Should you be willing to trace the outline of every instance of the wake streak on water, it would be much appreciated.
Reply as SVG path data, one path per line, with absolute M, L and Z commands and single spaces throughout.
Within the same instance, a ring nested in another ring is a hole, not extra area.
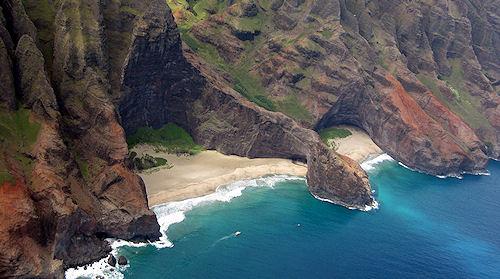
M 214 193 L 204 196 L 176 202 L 171 202 L 155 206 L 151 208 L 156 215 L 160 228 L 161 236 L 159 241 L 150 243 L 135 243 L 122 240 L 108 239 L 113 250 L 112 254 L 117 255 L 120 247 L 124 246 L 135 247 L 141 247 L 151 245 L 159 249 L 170 248 L 175 245 L 168 239 L 167 233 L 170 226 L 185 220 L 185 214 L 194 208 L 216 202 L 230 202 L 233 198 L 241 196 L 244 189 L 248 187 L 268 187 L 273 188 L 277 183 L 289 180 L 300 180 L 305 181 L 305 178 L 292 176 L 280 175 L 276 175 L 255 179 L 238 181 L 227 185 L 219 186 Z M 94 278 L 97 276 L 101 276 L 105 278 L 118 279 L 124 278 L 123 272 L 128 266 L 112 268 L 107 264 L 107 257 L 88 266 L 68 269 L 65 275 L 67 279 L 80 278 Z M 375 169 L 377 165 L 385 161 L 394 161 L 394 159 L 385 153 L 365 162 L 360 165 L 365 171 L 369 172 Z M 216 241 L 213 246 L 224 240 L 236 236 L 234 232 Z M 373 205 L 366 207 L 365 211 L 378 208 L 378 203 L 375 201 Z M 316 199 L 326 202 L 332 202 L 329 200 L 315 196 Z
M 204 196 L 176 202 L 171 202 L 155 206 L 151 208 L 156 215 L 160 228 L 161 236 L 159 241 L 151 243 L 135 243 L 122 240 L 112 239 L 108 239 L 113 250 L 112 254 L 117 255 L 119 248 L 123 246 L 136 247 L 141 247 L 151 245 L 159 249 L 170 248 L 175 245 L 168 239 L 167 232 L 169 227 L 174 224 L 182 222 L 185 218 L 185 213 L 196 207 L 206 205 L 215 202 L 230 202 L 233 198 L 241 196 L 244 189 L 248 187 L 268 187 L 273 188 L 277 183 L 289 180 L 300 180 L 305 181 L 305 178 L 301 177 L 282 175 L 276 175 L 255 179 L 238 181 L 227 185 L 219 186 L 214 193 Z M 112 268 L 107 264 L 107 256 L 99 261 L 85 267 L 71 268 L 66 271 L 65 276 L 67 279 L 86 278 L 94 278 L 97 276 L 113 279 L 120 279 L 124 278 L 123 272 L 128 266 Z M 385 161 L 394 161 L 394 159 L 385 153 L 370 160 L 363 162 L 360 166 L 367 172 L 374 170 L 377 165 Z M 213 245 L 214 246 L 221 241 L 236 236 L 233 233 L 216 241 Z M 366 211 L 379 207 L 376 201 L 372 206 L 366 208 Z M 327 202 L 331 201 L 315 196 L 316 199 Z
M 160 228 L 161 236 L 159 241 L 150 243 L 135 243 L 122 240 L 108 239 L 113 250 L 111 254 L 117 255 L 119 248 L 123 246 L 140 247 L 151 245 L 159 249 L 172 247 L 175 245 L 168 239 L 167 232 L 169 227 L 174 224 L 182 222 L 185 218 L 185 213 L 196 207 L 209 204 L 215 202 L 230 202 L 233 198 L 241 196 L 244 189 L 248 187 L 268 187 L 273 188 L 277 183 L 285 181 L 296 180 L 305 181 L 305 178 L 301 177 L 282 175 L 274 175 L 255 179 L 238 181 L 230 184 L 218 187 L 214 193 L 204 196 L 176 202 L 171 202 L 155 206 L 151 208 L 156 215 Z M 113 268 L 107 264 L 107 256 L 99 261 L 85 267 L 71 268 L 66 271 L 65 276 L 67 279 L 88 278 L 95 278 L 99 276 L 112 279 L 120 279 L 124 278 L 123 272 L 128 266 Z M 235 232 L 216 241 L 214 246 L 219 242 L 228 238 L 237 236 Z
M 122 240 L 112 239 L 108 239 L 113 250 L 112 254 L 117 255 L 119 248 L 123 246 L 136 247 L 141 247 L 151 245 L 159 249 L 170 248 L 175 245 L 167 237 L 168 229 L 171 225 L 182 222 L 185 218 L 185 213 L 196 207 L 206 205 L 215 202 L 230 202 L 233 198 L 241 196 L 244 189 L 248 187 L 268 187 L 273 188 L 277 183 L 289 180 L 300 180 L 305 181 L 305 178 L 301 177 L 282 175 L 274 175 L 255 179 L 238 181 L 227 185 L 219 186 L 214 193 L 204 196 L 176 202 L 171 202 L 155 206 L 151 208 L 156 215 L 160 228 L 161 236 L 159 241 L 150 243 L 135 243 Z M 97 276 L 113 279 L 120 279 L 124 278 L 123 272 L 128 266 L 113 268 L 108 265 L 106 257 L 88 266 L 68 269 L 64 276 L 69 279 L 78 278 L 94 278 Z M 394 159 L 385 153 L 365 162 L 360 165 L 364 170 L 368 172 L 375 169 L 377 165 L 385 161 L 394 161 Z M 213 245 L 214 246 L 221 241 L 236 236 L 232 233 L 216 241 Z M 376 201 L 372 206 L 367 207 L 366 211 L 379 207 Z M 332 202 L 318 197 L 314 197 L 319 200 L 327 202 Z
M 240 232 L 234 232 L 236 233 L 232 233 L 221 238 L 214 242 L 211 246 L 211 247 L 215 247 L 219 242 L 232 238 L 233 238 L 238 236 Z

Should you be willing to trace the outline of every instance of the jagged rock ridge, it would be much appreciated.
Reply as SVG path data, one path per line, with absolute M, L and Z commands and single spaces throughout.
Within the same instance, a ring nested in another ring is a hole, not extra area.
M 271 1 L 244 0 L 227 2 L 223 5 L 210 6 L 210 1 L 195 1 L 185 5 L 170 1 L 186 42 L 207 61 L 223 72 L 236 89 L 242 89 L 240 71 L 248 71 L 262 88 L 252 91 L 248 85 L 242 90 L 250 100 L 260 104 L 262 98 L 267 98 L 265 105 L 288 114 L 306 126 L 319 129 L 336 124 L 352 124 L 364 129 L 382 149 L 407 166 L 429 173 L 442 175 L 484 171 L 488 157 L 500 158 L 499 96 L 498 91 L 499 66 L 498 1 L 448 1 L 430 0 L 408 1 L 347 1 L 341 0 Z M 253 30 L 256 36 L 250 40 L 242 40 L 237 34 L 242 30 Z
M 312 193 L 343 205 L 360 208 L 373 203 L 367 177 L 358 164 L 327 149 L 315 132 L 302 127 L 283 114 L 269 112 L 247 101 L 227 85 L 225 80 L 191 53 L 183 53 L 180 38 L 170 10 L 164 1 L 108 1 L 74 0 L 56 1 L 9 0 L 2 2 L 0 53 L 2 73 L 1 104 L 2 124 L 6 123 L 9 134 L 2 137 L 0 170 L 2 175 L 0 206 L 0 246 L 4 252 L 0 257 L 0 276 L 29 277 L 62 277 L 64 268 L 88 263 L 105 256 L 110 249 L 104 238 L 113 237 L 131 240 L 155 240 L 159 237 L 158 224 L 148 206 L 143 182 L 127 165 L 127 148 L 124 131 L 131 132 L 142 126 L 158 127 L 168 122 L 174 122 L 189 130 L 199 143 L 225 153 L 253 157 L 280 157 L 306 161 L 309 167 L 308 180 Z
M 483 171 L 488 156 L 499 158 L 498 64 L 498 1 L 348 1 L 326 0 L 292 1 L 229 1 L 211 10 L 201 11 L 197 8 L 174 9 L 179 29 L 164 1 L 6 0 L 1 3 L 0 32 L 0 118 L 2 131 L 0 175 L 0 249 L 0 276 L 38 277 L 62 277 L 63 268 L 90 262 L 104 256 L 110 250 L 103 238 L 115 237 L 133 240 L 154 240 L 159 236 L 158 224 L 148 207 L 143 182 L 128 168 L 125 135 L 142 126 L 159 127 L 168 122 L 175 122 L 190 132 L 198 143 L 224 153 L 252 157 L 280 157 L 308 162 L 308 186 L 313 194 L 345 206 L 361 208 L 373 203 L 367 176 L 358 164 L 329 150 L 312 129 L 346 122 L 361 127 L 389 154 L 410 167 L 436 174 Z M 183 49 L 180 34 L 192 49 Z M 286 112 L 300 123 L 281 113 L 262 108 Z
M 104 238 L 109 237 L 121 238 L 136 241 L 157 240 L 160 234 L 155 216 L 148 208 L 144 183 L 126 164 L 127 148 L 123 130 L 119 124 L 112 100 L 108 97 L 107 64 L 103 50 L 102 25 L 91 26 L 85 23 L 92 22 L 98 24 L 102 18 L 100 4 L 95 1 L 61 1 L 54 5 L 54 18 L 50 19 L 54 23 L 53 46 L 50 50 L 54 58 L 42 56 L 42 36 L 48 27 L 33 24 L 23 5 L 30 1 L 2 1 L 2 20 L 0 26 L 0 64 L 2 68 L 1 115 L 0 171 L 2 175 L 0 202 L 0 277 L 40 278 L 64 278 L 64 268 L 88 263 L 106 256 L 111 249 Z M 84 10 L 90 11 L 86 13 L 77 13 Z

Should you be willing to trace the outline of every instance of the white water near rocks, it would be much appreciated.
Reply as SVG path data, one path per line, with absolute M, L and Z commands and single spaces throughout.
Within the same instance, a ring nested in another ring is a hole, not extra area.
M 175 202 L 171 202 L 155 206 L 151 208 L 156 215 L 160 228 L 161 236 L 159 241 L 148 243 L 135 243 L 127 241 L 114 239 L 108 239 L 112 248 L 112 254 L 116 256 L 120 247 L 124 246 L 135 247 L 140 247 L 148 245 L 152 245 L 159 249 L 173 247 L 174 245 L 168 238 L 167 234 L 169 226 L 184 221 L 186 213 L 196 207 L 216 202 L 230 202 L 233 198 L 241 196 L 244 189 L 248 187 L 268 187 L 272 188 L 279 182 L 290 180 L 300 180 L 305 181 L 305 177 L 301 177 L 282 175 L 273 175 L 255 179 L 238 181 L 227 185 L 219 186 L 214 193 L 204 196 Z M 95 278 L 99 276 L 111 279 L 120 279 L 124 278 L 122 273 L 128 266 L 117 267 L 113 268 L 107 264 L 107 256 L 97 262 L 84 267 L 72 268 L 66 271 L 65 276 L 67 279 L 86 278 Z M 386 154 L 382 154 L 374 158 L 361 163 L 361 167 L 368 172 L 374 169 L 379 164 L 385 161 L 394 161 L 394 159 Z M 378 208 L 378 202 L 374 200 L 374 204 L 363 209 L 363 211 L 367 211 Z M 330 200 L 314 196 L 317 200 L 333 203 Z
M 185 213 L 196 207 L 216 202 L 230 202 L 233 198 L 241 196 L 244 189 L 248 187 L 268 187 L 272 188 L 279 182 L 290 180 L 300 180 L 305 181 L 305 177 L 301 177 L 282 175 L 273 175 L 255 179 L 238 181 L 227 185 L 219 186 L 214 193 L 204 196 L 176 202 L 171 202 L 155 206 L 151 208 L 156 215 L 160 228 L 161 236 L 159 241 L 147 243 L 135 243 L 127 241 L 114 239 L 107 239 L 113 249 L 112 254 L 116 256 L 121 246 L 140 247 L 151 245 L 159 249 L 166 248 L 170 248 L 175 245 L 169 240 L 167 235 L 168 229 L 171 225 L 182 222 L 185 218 Z M 75 268 L 71 268 L 66 271 L 65 276 L 67 279 L 88 278 L 93 278 L 100 277 L 112 279 L 121 279 L 125 276 L 121 273 L 129 266 L 113 267 L 107 264 L 107 257 L 89 265 Z
M 381 154 L 372 159 L 370 159 L 361 163 L 361 167 L 367 172 L 372 170 L 375 169 L 376 165 L 377 165 L 385 161 L 394 161 L 394 159 L 390 156 L 387 154 Z

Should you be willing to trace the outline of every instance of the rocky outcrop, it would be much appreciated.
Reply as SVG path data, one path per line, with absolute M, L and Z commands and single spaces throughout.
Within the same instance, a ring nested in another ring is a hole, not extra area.
M 499 138 L 498 114 L 499 96 L 494 86 L 498 73 L 498 27 L 498 14 L 495 1 L 392 1 L 334 1 L 311 0 L 295 2 L 274 1 L 269 9 L 261 3 L 257 5 L 261 35 L 242 49 L 229 52 L 217 42 L 222 38 L 231 46 L 243 41 L 236 36 L 231 36 L 230 23 L 237 20 L 238 14 L 231 12 L 237 4 L 221 8 L 201 22 L 195 24 L 185 36 L 192 35 L 204 48 L 187 40 L 194 51 L 214 47 L 221 58 L 214 63 L 213 55 L 206 60 L 224 73 L 233 84 L 241 85 L 238 71 L 247 70 L 263 86 L 266 93 L 263 97 L 274 104 L 275 108 L 296 119 L 304 126 L 320 129 L 333 124 L 354 124 L 366 130 L 378 145 L 396 159 L 411 167 L 429 173 L 442 175 L 483 171 L 489 157 L 498 158 Z M 293 101 L 293 107 L 303 107 L 309 114 L 288 109 Z M 185 24 L 187 16 L 177 18 L 181 24 Z M 212 34 L 208 40 L 199 34 Z
M 191 89 L 190 83 L 196 84 L 194 70 L 185 60 L 181 53 L 181 41 L 170 11 L 163 1 L 157 0 L 149 2 L 149 9 L 145 10 L 145 15 L 138 20 L 132 32 L 132 43 L 124 64 L 121 85 L 121 94 L 118 107 L 123 127 L 127 133 L 133 132 L 136 128 L 146 126 L 158 128 L 171 120 L 173 114 L 184 114 L 185 105 L 176 106 L 172 104 L 182 103 L 182 99 L 172 100 L 164 93 L 172 90 L 187 92 Z
M 111 253 L 108 258 L 107 263 L 111 266 L 115 267 L 117 262 L 116 263 L 116 259 Z
M 59 110 L 54 92 L 48 80 L 44 67 L 44 59 L 41 53 L 36 46 L 32 38 L 28 35 L 24 35 L 19 39 L 15 54 L 16 60 L 16 66 L 15 73 L 19 81 L 19 88 L 22 95 L 21 97 L 22 101 L 27 107 L 31 108 L 34 113 L 44 118 L 54 120 L 58 119 L 59 115 L 58 110 Z
M 268 5 L 261 1 L 237 1 L 227 6 L 208 7 L 202 20 L 183 25 L 183 37 L 190 47 L 183 45 L 170 10 L 163 0 L 139 1 L 109 1 L 77 0 L 47 1 L 43 14 L 36 0 L 7 0 L 0 3 L 0 118 L 2 128 L 0 143 L 0 277 L 35 277 L 62 278 L 64 268 L 88 263 L 108 255 L 110 248 L 103 238 L 112 237 L 135 241 L 154 240 L 160 236 L 154 214 L 149 210 L 143 181 L 125 164 L 128 151 L 124 136 L 143 126 L 159 127 L 172 121 L 189 131 L 197 142 L 208 148 L 248 157 L 281 157 L 306 162 L 308 167 L 307 182 L 313 195 L 347 207 L 363 208 L 374 204 L 367 176 L 357 163 L 328 149 L 313 130 L 335 124 L 348 123 L 362 128 L 390 155 L 412 168 L 439 175 L 482 171 L 487 163 L 487 156 L 500 158 L 500 117 L 498 90 L 498 1 L 364 1 L 324 0 L 274 1 Z M 190 20 L 194 9 L 176 10 L 177 21 Z M 248 100 L 281 112 L 269 111 Z
M 383 87 L 375 87 L 373 91 L 365 91 L 342 97 L 339 101 L 325 117 L 320 124 L 326 126 L 342 123 L 351 123 L 365 129 L 379 146 L 383 146 L 385 151 L 390 155 L 396 158 L 408 167 L 438 175 L 459 174 L 464 171 L 471 172 L 482 171 L 488 160 L 479 147 L 479 142 L 470 128 L 465 128 L 466 133 L 460 138 L 451 134 L 442 128 L 440 124 L 425 112 L 404 88 L 391 74 L 386 76 L 379 76 L 380 80 L 388 84 Z M 473 140 L 464 140 L 467 135 Z M 469 147 L 463 142 L 470 142 Z M 378 90 L 378 94 L 373 93 Z
M 0 39 L 0 106 L 4 109 L 12 109 L 15 107 L 14 82 L 12 71 L 12 66 L 11 59 L 9 55 L 8 50 L 2 39 Z
M 128 261 L 125 256 L 121 255 L 122 256 L 119 256 L 118 260 L 118 264 L 124 266 L 122 265 L 127 265 L 128 263 Z
M 363 208 L 373 203 L 367 176 L 357 164 L 339 156 L 325 146 L 314 131 L 303 128 L 290 118 L 280 113 L 269 112 L 246 100 L 227 85 L 227 81 L 190 51 L 182 52 L 180 38 L 168 9 L 162 2 L 153 2 L 151 7 L 135 27 L 133 41 L 124 74 L 123 85 L 124 90 L 119 109 L 123 125 L 129 134 L 143 126 L 159 127 L 168 122 L 177 123 L 190 132 L 196 142 L 210 149 L 215 149 L 223 153 L 251 157 L 277 157 L 305 161 L 308 165 L 308 183 L 312 193 L 322 198 L 329 199 L 339 204 L 356 208 Z
M 2 82 L 0 117 L 2 132 L 0 136 L 0 171 L 2 175 L 0 183 L 0 250 L 0 277 L 41 278 L 64 278 L 64 268 L 86 264 L 106 256 L 111 249 L 105 238 L 121 238 L 134 241 L 155 240 L 160 236 L 159 229 L 155 216 L 148 208 L 145 187 L 141 179 L 125 165 L 127 150 L 124 132 L 119 123 L 113 103 L 109 100 L 106 55 L 102 55 L 103 43 L 99 22 L 101 7 L 95 1 L 60 1 L 54 20 L 58 24 L 54 39 L 54 63 L 48 63 L 37 46 L 36 34 L 37 30 L 24 11 L 21 1 L 3 1 L 2 6 L 7 18 L 9 37 L 13 38 L 16 46 L 12 52 L 0 42 L 0 62 L 2 80 L 11 81 L 10 85 Z M 55 79 L 49 78 L 47 69 L 50 64 Z M 98 25 L 87 25 L 86 21 L 94 22 Z M 81 9 L 87 12 L 78 13 Z
M 196 141 L 211 149 L 215 149 L 226 154 L 234 154 L 251 158 L 258 157 L 272 157 L 287 158 L 307 162 L 308 169 L 307 180 L 310 190 L 315 196 L 326 199 L 341 205 L 354 208 L 364 208 L 373 204 L 373 200 L 367 176 L 358 164 L 347 158 L 341 157 L 324 145 L 318 135 L 313 131 L 302 127 L 290 118 L 280 113 L 269 112 L 244 99 L 210 74 L 210 70 L 194 56 L 187 54 L 190 62 L 203 72 L 206 80 L 202 94 L 190 105 L 192 109 L 188 111 L 186 126 L 191 132 Z

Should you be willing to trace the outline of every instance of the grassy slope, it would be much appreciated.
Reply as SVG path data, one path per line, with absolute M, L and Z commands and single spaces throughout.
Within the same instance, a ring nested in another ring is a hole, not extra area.
M 155 146 L 170 153 L 182 153 L 197 154 L 204 149 L 200 146 L 195 144 L 192 138 L 185 130 L 174 124 L 169 123 L 158 129 L 155 129 L 148 127 L 139 128 L 135 133 L 127 138 L 127 141 L 130 148 L 142 143 L 150 144 Z
M 252 41 L 248 41 L 244 42 L 245 48 L 238 63 L 232 64 L 225 61 L 214 46 L 197 40 L 189 31 L 194 25 L 206 19 L 209 15 L 208 10 L 218 13 L 222 13 L 227 4 L 227 0 L 218 1 L 216 0 L 202 0 L 186 2 L 185 0 L 166 0 L 174 14 L 181 13 L 182 15 L 181 19 L 177 21 L 181 34 L 181 38 L 186 44 L 206 61 L 220 70 L 231 76 L 233 82 L 232 87 L 249 100 L 260 106 L 272 111 L 280 111 L 297 120 L 308 122 L 312 121 L 312 117 L 305 107 L 301 104 L 295 93 L 282 100 L 272 100 L 268 95 L 259 78 L 251 73 L 251 69 L 255 62 L 255 57 L 257 52 L 261 48 L 265 41 L 262 34 L 258 36 Z M 255 31 L 259 31 L 264 35 L 271 19 L 271 12 L 265 12 L 261 9 L 255 17 L 247 18 L 229 17 L 226 22 L 240 30 Z M 270 1 L 259 1 L 261 6 L 269 11 Z
M 353 134 L 349 131 L 349 130 L 341 128 L 326 128 L 318 132 L 322 140 L 323 140 L 326 144 L 328 140 L 332 139 L 341 138 L 345 138 Z
M 433 77 L 428 76 L 424 74 L 418 74 L 417 77 L 441 102 L 458 115 L 469 125 L 474 128 L 485 128 L 492 129 L 491 125 L 484 115 L 479 110 L 480 107 L 476 100 L 465 90 L 463 85 L 464 75 L 460 60 L 456 59 L 450 61 L 452 68 L 452 72 L 450 76 L 442 78 L 448 87 L 452 92 L 452 96 L 445 96 L 441 91 Z
M 6 181 L 12 181 L 13 177 L 8 171 L 8 167 L 3 156 L 7 156 L 15 159 L 26 175 L 29 175 L 31 168 L 32 160 L 25 155 L 31 150 L 32 146 L 36 141 L 40 130 L 40 124 L 30 120 L 30 111 L 25 109 L 21 109 L 14 112 L 0 112 L 0 165 L 0 185 Z
M 55 15 L 56 13 L 53 1 L 49 0 L 22 0 L 23 5 L 28 15 L 33 22 L 37 28 L 37 33 L 40 44 L 41 51 L 45 59 L 48 68 L 50 72 L 53 55 L 53 48 L 54 30 L 55 32 L 54 23 Z

